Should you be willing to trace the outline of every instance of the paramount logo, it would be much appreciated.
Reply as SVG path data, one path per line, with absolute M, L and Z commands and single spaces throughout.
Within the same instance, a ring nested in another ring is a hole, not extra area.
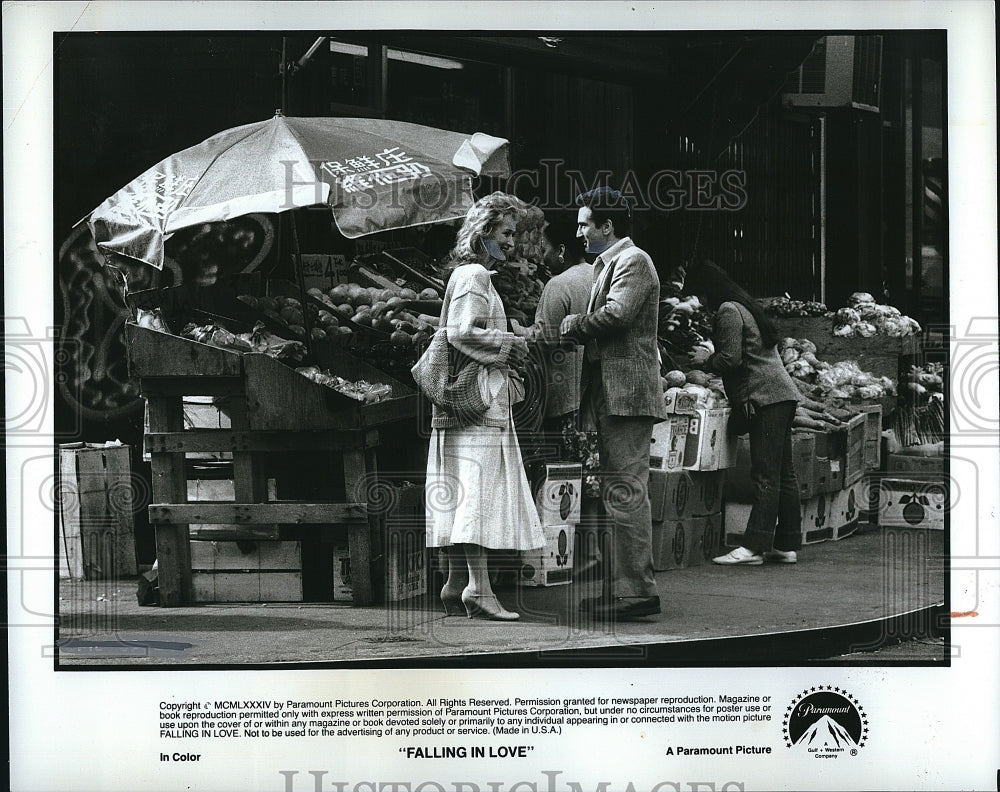
M 857 744 L 845 728 L 835 721 L 828 715 L 824 715 L 809 727 L 794 744 L 801 746 L 843 750 L 857 747 Z

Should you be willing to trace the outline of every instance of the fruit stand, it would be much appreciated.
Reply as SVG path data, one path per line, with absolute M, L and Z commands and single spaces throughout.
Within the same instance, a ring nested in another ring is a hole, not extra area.
M 379 488 L 377 454 L 384 428 L 398 421 L 413 421 L 417 413 L 416 393 L 410 388 L 346 352 L 329 349 L 321 360 L 346 381 L 374 383 L 386 393 L 382 399 L 365 401 L 310 378 L 266 353 L 223 348 L 133 323 L 126 327 L 130 371 L 148 402 L 148 430 L 145 440 L 152 467 L 152 503 L 148 512 L 156 533 L 160 605 L 173 606 L 193 603 L 189 524 L 224 524 L 248 529 L 269 526 L 304 526 L 329 535 L 347 533 L 353 577 L 354 603 L 367 603 L 378 598 L 371 573 L 373 561 L 383 550 L 385 513 L 369 506 L 368 496 Z M 343 500 L 318 502 L 278 500 L 269 495 L 268 456 L 276 452 L 312 453 L 336 450 L 343 458 Z M 185 454 L 208 451 L 231 453 L 235 502 L 189 502 Z M 182 417 L 182 398 L 207 395 L 224 402 L 232 427 L 224 429 L 184 429 Z

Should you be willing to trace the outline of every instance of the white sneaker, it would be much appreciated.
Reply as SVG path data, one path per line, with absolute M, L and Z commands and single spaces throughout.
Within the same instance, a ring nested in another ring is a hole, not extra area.
M 713 563 L 723 565 L 759 565 L 763 564 L 763 557 L 741 546 L 724 555 L 712 559 Z
M 793 564 L 797 563 L 797 555 L 796 551 L 782 551 L 774 549 L 764 553 L 764 558 L 768 560 L 780 563 Z

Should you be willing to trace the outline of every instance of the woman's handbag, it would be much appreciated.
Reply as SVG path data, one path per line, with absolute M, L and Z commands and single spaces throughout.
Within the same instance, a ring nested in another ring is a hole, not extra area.
M 442 327 L 435 332 L 424 352 L 411 369 L 414 382 L 433 404 L 464 423 L 475 421 L 487 412 L 489 405 L 484 401 L 479 381 L 481 371 L 484 367 L 456 349 L 448 341 L 446 328 Z

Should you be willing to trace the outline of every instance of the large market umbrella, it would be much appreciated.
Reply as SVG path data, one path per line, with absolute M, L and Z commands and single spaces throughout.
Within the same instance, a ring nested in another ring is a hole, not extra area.
M 257 212 L 275 213 L 306 206 L 330 205 L 339 231 L 349 239 L 381 231 L 462 218 L 473 203 L 472 180 L 473 175 L 508 176 L 507 140 L 479 133 L 469 135 L 403 122 L 379 119 L 285 117 L 279 112 L 270 120 L 229 129 L 162 160 L 107 199 L 85 219 L 102 251 L 123 255 L 162 269 L 164 240 L 179 229 Z

